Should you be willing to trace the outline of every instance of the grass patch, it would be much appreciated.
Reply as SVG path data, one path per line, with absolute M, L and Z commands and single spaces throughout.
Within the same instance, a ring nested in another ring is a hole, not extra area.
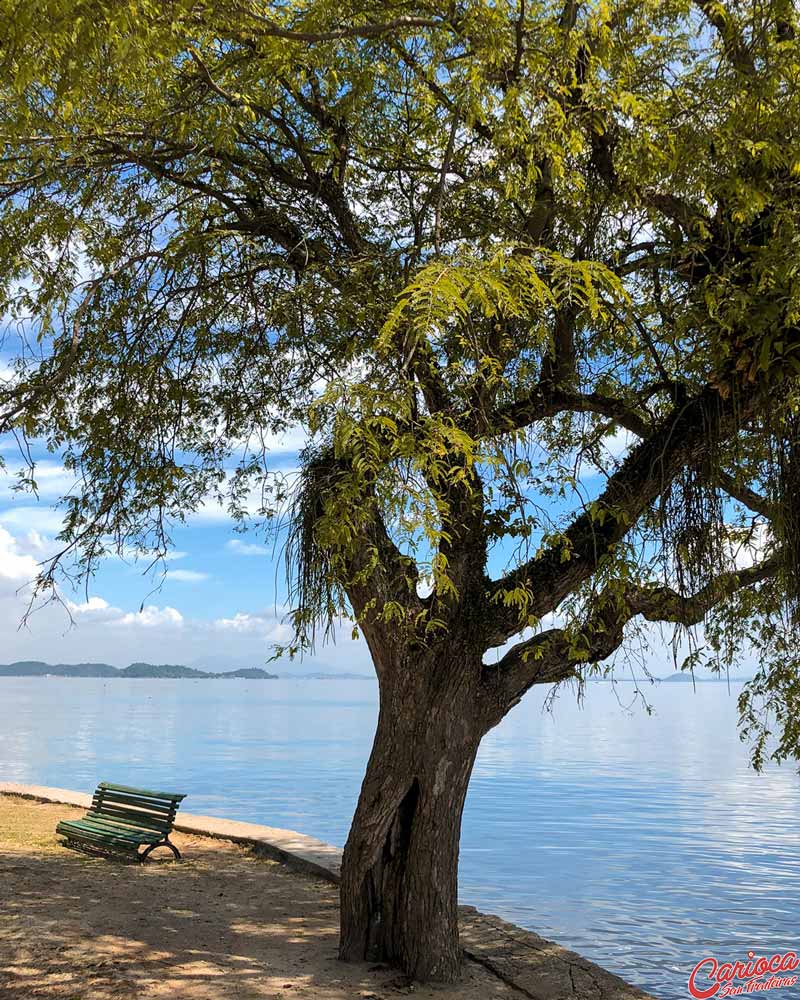
M 19 797 L 0 794 L 0 840 L 4 847 L 14 850 L 45 852 L 53 852 L 64 849 L 55 832 L 55 828 L 59 820 L 81 815 L 82 811 L 69 806 L 63 806 L 23 799 Z

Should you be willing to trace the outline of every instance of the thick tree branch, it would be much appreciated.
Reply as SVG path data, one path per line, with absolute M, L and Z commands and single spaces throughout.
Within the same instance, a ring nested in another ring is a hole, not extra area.
M 483 665 L 483 684 L 489 707 L 490 725 L 496 725 L 533 685 L 559 683 L 579 676 L 580 660 L 570 657 L 570 645 L 563 629 L 552 628 L 515 645 L 495 664 Z
M 238 11 L 245 17 L 258 23 L 259 27 L 258 32 L 259 36 L 281 38 L 286 40 L 311 44 L 350 38 L 374 38 L 408 29 L 448 27 L 448 22 L 439 19 L 409 16 L 401 16 L 386 22 L 360 25 L 331 29 L 326 31 L 305 31 L 284 27 L 273 20 L 241 6 Z
M 526 397 L 500 406 L 488 414 L 476 414 L 459 422 L 461 426 L 467 426 L 475 436 L 485 439 L 496 437 L 526 428 L 541 420 L 566 412 L 581 412 L 594 413 L 607 417 L 642 438 L 646 438 L 652 432 L 652 425 L 629 406 L 621 400 L 598 393 L 578 393 L 546 385 L 538 387 Z
M 628 588 L 625 594 L 623 605 L 629 611 L 629 618 L 639 615 L 652 622 L 670 622 L 689 627 L 700 623 L 708 612 L 715 606 L 738 590 L 764 581 L 774 576 L 782 564 L 781 556 L 776 554 L 746 569 L 730 571 L 720 574 L 693 595 L 685 596 L 666 586 Z
M 446 187 L 446 182 L 452 158 L 459 119 L 457 113 L 454 113 L 452 119 L 448 140 L 441 166 L 435 209 L 434 222 L 434 248 L 437 256 L 441 256 L 441 232 L 442 212 Z
M 736 70 L 747 76 L 753 76 L 757 73 L 752 55 L 748 49 L 729 11 L 725 9 L 720 0 L 695 0 L 696 5 L 703 13 L 708 21 L 716 30 L 720 36 L 725 54 Z
M 579 10 L 581 5 L 577 0 L 566 0 L 559 18 L 559 28 L 567 34 L 574 28 Z
M 364 539 L 368 544 L 359 544 L 354 546 L 348 568 L 349 583 L 347 589 L 348 595 L 357 614 L 361 615 L 368 610 L 373 600 L 377 598 L 377 610 L 381 611 L 385 603 L 392 601 L 416 613 L 423 609 L 415 588 L 418 571 L 413 559 L 402 554 L 390 537 L 381 514 L 373 504 Z M 372 559 L 370 544 L 374 546 L 378 556 L 377 561 Z M 391 634 L 392 628 L 387 625 L 387 634 Z
M 625 625 L 639 615 L 652 622 L 669 622 L 689 627 L 699 624 L 711 609 L 740 589 L 756 585 L 774 576 L 782 564 L 781 556 L 776 554 L 747 569 L 722 573 L 694 594 L 686 596 L 667 586 L 630 586 L 620 594 L 603 593 L 596 599 L 596 610 L 574 637 L 563 629 L 550 629 L 512 647 L 497 664 L 484 666 L 484 684 L 498 721 L 533 685 L 556 683 L 578 676 L 581 664 L 600 662 L 614 653 L 622 644 Z
M 304 626 L 307 639 L 312 643 L 316 625 L 324 621 L 327 630 L 332 627 L 336 610 L 330 593 L 320 599 L 318 579 L 320 569 L 331 559 L 336 561 L 339 586 L 346 594 L 355 616 L 366 635 L 379 672 L 388 660 L 378 655 L 382 646 L 389 652 L 402 639 L 403 623 L 388 622 L 382 614 L 388 604 L 402 608 L 410 628 L 424 607 L 415 590 L 419 572 L 414 559 L 401 553 L 390 535 L 374 491 L 368 483 L 353 483 L 354 469 L 349 458 L 335 456 L 330 447 L 306 459 L 292 509 L 290 535 L 285 549 L 295 615 L 307 617 L 312 624 Z M 329 507 L 341 489 L 355 495 L 351 501 L 354 521 L 349 527 L 351 533 L 345 545 L 328 545 L 319 533 Z M 328 565 L 322 572 L 331 572 Z
M 401 360 L 403 373 L 409 373 L 416 380 L 429 413 L 441 413 L 452 409 L 452 400 L 441 369 L 429 340 L 424 336 L 419 336 L 409 341 L 401 332 L 395 336 L 396 349 Z
M 719 486 L 731 497 L 741 502 L 744 506 L 770 520 L 774 519 L 776 512 L 774 506 L 765 498 L 744 484 L 740 483 L 729 473 L 719 470 L 714 477 Z
M 577 381 L 575 342 L 575 327 L 578 311 L 573 305 L 557 309 L 554 320 L 552 345 L 542 361 L 541 378 L 542 385 L 550 385 L 557 389 L 566 389 Z
M 703 458 L 718 438 L 730 436 L 746 419 L 752 404 L 754 390 L 745 388 L 724 398 L 710 386 L 681 406 L 675 407 L 654 432 L 630 453 L 591 509 L 576 518 L 555 544 L 514 570 L 501 580 L 487 584 L 487 597 L 494 610 L 487 622 L 487 647 L 499 645 L 520 630 L 519 610 L 503 605 L 503 594 L 524 587 L 531 597 L 526 613 L 538 618 L 555 609 L 568 593 L 572 592 L 593 573 L 601 561 L 628 532 L 644 511 L 669 485 L 682 468 Z
M 547 242 L 547 237 L 550 232 L 555 211 L 554 191 L 552 169 L 552 160 L 548 157 L 544 157 L 538 165 L 539 171 L 539 177 L 536 188 L 536 196 L 530 212 L 525 217 L 524 228 L 525 240 L 533 247 L 540 246 Z
M 704 211 L 695 205 L 673 194 L 649 190 L 641 192 L 641 196 L 645 205 L 657 211 L 679 227 L 683 233 L 689 237 L 696 237 L 698 222 L 707 228 L 711 228 L 712 222 Z

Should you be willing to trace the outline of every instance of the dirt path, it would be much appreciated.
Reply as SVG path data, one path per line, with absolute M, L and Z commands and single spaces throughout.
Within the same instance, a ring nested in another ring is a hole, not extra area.
M 92 859 L 61 847 L 53 832 L 58 819 L 81 815 L 81 810 L 0 796 L 0 999 L 58 998 L 62 1000 L 252 1000 L 279 998 L 299 1000 L 342 1000 L 348 998 L 383 1000 L 406 995 L 433 1000 L 483 1000 L 521 995 L 476 963 L 466 962 L 463 982 L 455 988 L 408 986 L 391 969 L 363 964 L 343 964 L 337 958 L 338 901 L 335 886 L 291 872 L 280 864 L 259 858 L 228 842 L 175 834 L 174 839 L 186 860 L 179 864 L 167 861 L 137 866 Z

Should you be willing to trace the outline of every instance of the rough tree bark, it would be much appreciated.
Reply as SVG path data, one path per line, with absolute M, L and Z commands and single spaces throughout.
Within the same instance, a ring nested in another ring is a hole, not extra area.
M 457 878 L 462 810 L 479 742 L 485 730 L 474 682 L 480 677 L 480 663 L 454 643 L 409 663 L 411 653 L 402 654 L 381 677 L 381 704 L 375 740 L 344 855 L 342 871 L 340 957 L 347 960 L 384 960 L 400 966 L 410 977 L 421 980 L 453 981 L 458 977 L 461 963 L 457 921 Z
M 622 644 L 624 624 L 638 614 L 648 619 L 694 623 L 727 593 L 767 578 L 775 571 L 775 560 L 766 560 L 747 570 L 722 574 L 694 595 L 681 595 L 666 587 L 636 586 L 599 593 L 581 631 L 585 647 L 576 652 L 573 634 L 556 627 L 522 640 L 518 607 L 501 600 L 499 590 L 524 583 L 533 596 L 528 611 L 541 618 L 592 575 L 603 553 L 610 551 L 681 469 L 705 456 L 713 440 L 732 434 L 748 414 L 753 394 L 740 391 L 733 401 L 708 388 L 676 408 L 632 452 L 609 481 L 598 502 L 614 515 L 598 521 L 587 511 L 577 516 L 565 534 L 573 544 L 569 561 L 555 548 L 512 570 L 499 584 L 484 576 L 486 549 L 482 532 L 480 483 L 458 497 L 450 493 L 452 521 L 446 525 L 448 565 L 459 589 L 459 600 L 438 602 L 435 615 L 446 617 L 446 631 L 430 646 L 411 629 L 393 628 L 368 609 L 404 602 L 409 622 L 416 620 L 425 603 L 408 587 L 408 567 L 391 541 L 377 513 L 368 533 L 380 558 L 373 567 L 362 551 L 350 574 L 361 582 L 347 590 L 368 642 L 380 683 L 380 712 L 374 744 L 345 851 L 342 868 L 340 957 L 346 960 L 388 961 L 416 980 L 455 981 L 461 968 L 457 918 L 457 880 L 461 819 L 470 776 L 481 738 L 535 685 L 557 683 L 573 676 L 581 663 L 602 661 Z M 483 653 L 516 637 L 519 641 L 490 667 L 483 665 Z

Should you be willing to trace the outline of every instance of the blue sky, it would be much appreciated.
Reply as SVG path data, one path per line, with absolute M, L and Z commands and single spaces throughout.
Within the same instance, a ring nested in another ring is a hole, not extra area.
M 73 484 L 57 455 L 33 449 L 40 499 L 13 491 L 14 473 L 23 463 L 14 437 L 0 438 L 0 454 L 6 462 L 7 473 L 0 472 L 0 635 L 4 636 L 0 662 L 28 659 L 62 662 L 102 661 L 122 666 L 138 660 L 187 664 L 219 670 L 258 665 L 288 674 L 317 670 L 373 672 L 365 643 L 351 640 L 349 627 L 341 629 L 335 645 L 326 645 L 303 661 L 266 663 L 276 642 L 284 642 L 292 635 L 285 621 L 286 597 L 282 550 L 253 532 L 239 533 L 225 510 L 211 503 L 172 531 L 173 547 L 165 566 L 146 574 L 146 562 L 107 558 L 85 591 L 62 593 L 68 610 L 53 604 L 36 611 L 21 625 L 30 598 L 28 585 L 37 572 L 39 562 L 55 551 L 54 537 L 60 529 L 61 516 L 54 504 Z M 271 468 L 289 473 L 299 466 L 298 453 L 306 441 L 302 430 L 296 429 L 270 441 Z M 665 637 L 655 629 L 647 629 L 651 650 L 640 656 L 658 676 L 673 669 L 672 655 Z M 581 477 L 582 499 L 589 500 L 602 489 L 603 478 L 589 467 Z M 630 442 L 627 434 L 619 432 L 604 442 L 612 455 L 620 458 Z M 495 577 L 503 571 L 504 554 L 501 549 L 492 556 L 490 570 Z M 553 514 L 566 508 L 557 501 Z
M 106 558 L 85 592 L 63 592 L 70 614 L 56 605 L 36 611 L 21 629 L 19 625 L 28 603 L 25 587 L 37 572 L 37 564 L 54 551 L 54 540 L 62 519 L 55 504 L 74 484 L 57 456 L 33 447 L 40 499 L 13 491 L 14 473 L 22 464 L 19 446 L 13 437 L 0 438 L 0 453 L 6 462 L 6 474 L 0 472 L 0 623 L 4 640 L 0 662 L 35 658 L 52 662 L 101 661 L 121 666 L 136 660 L 185 663 L 221 669 L 246 665 L 265 665 L 273 643 L 287 640 L 291 634 L 285 622 L 286 598 L 282 550 L 252 531 L 238 533 L 225 509 L 210 503 L 186 523 L 172 529 L 173 549 L 165 565 L 147 574 L 146 562 Z M 366 644 L 350 639 L 350 627 L 342 629 L 335 645 L 324 646 L 301 663 L 285 660 L 271 669 L 288 672 L 322 669 L 372 672 Z M 270 441 L 270 468 L 291 473 L 299 464 L 298 453 L 305 443 L 305 434 L 298 428 Z M 503 571 L 504 553 L 495 552 L 490 570 L 496 575 Z M 602 484 L 600 476 L 589 477 L 589 493 L 595 494 Z M 622 436 L 610 446 L 622 450 L 626 442 Z
M 147 563 L 107 558 L 86 591 L 63 594 L 72 616 L 56 605 L 37 610 L 23 628 L 19 625 L 28 603 L 27 585 L 37 571 L 37 563 L 52 552 L 61 517 L 54 504 L 71 486 L 70 476 L 55 455 L 35 451 L 40 498 L 13 492 L 14 473 L 22 463 L 14 437 L 0 438 L 0 450 L 8 469 L 0 475 L 0 627 L 3 637 L 2 663 L 24 658 L 56 662 L 101 661 L 121 665 L 136 661 L 193 663 L 213 667 L 265 665 L 273 643 L 285 640 L 290 634 L 285 624 L 285 587 L 281 552 L 252 532 L 237 533 L 226 512 L 212 504 L 173 531 L 174 548 L 162 572 L 143 573 Z M 301 664 L 284 661 L 272 669 L 289 672 L 319 669 L 371 671 L 366 646 L 343 635 L 335 646 L 326 647 Z M 271 441 L 272 466 L 286 471 L 296 468 L 305 436 L 297 429 Z

